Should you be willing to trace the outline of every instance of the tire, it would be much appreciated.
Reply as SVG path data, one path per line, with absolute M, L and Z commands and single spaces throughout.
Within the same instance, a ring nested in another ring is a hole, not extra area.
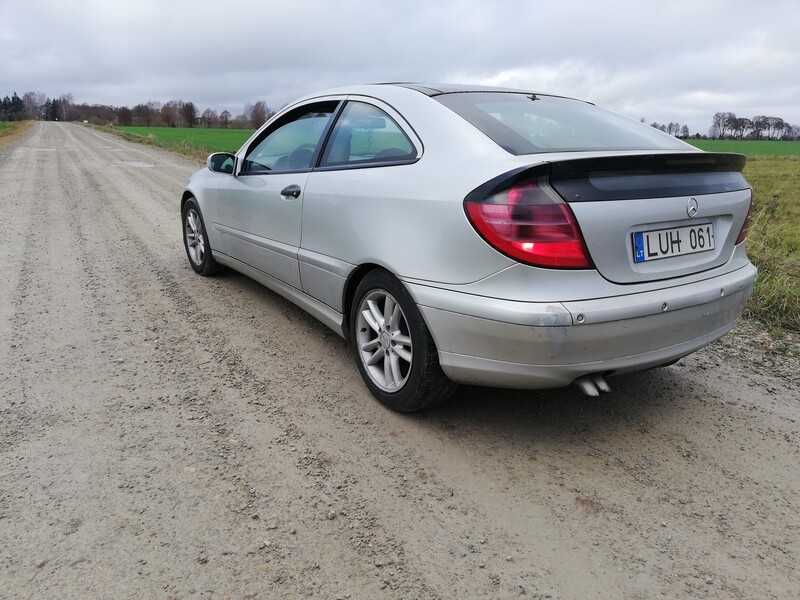
M 218 272 L 220 268 L 213 256 L 212 250 L 207 238 L 205 225 L 199 208 L 194 197 L 186 201 L 182 211 L 183 242 L 190 265 L 196 273 L 205 276 L 209 276 Z
M 433 340 L 412 297 L 399 281 L 386 271 L 376 270 L 367 274 L 358 286 L 350 311 L 350 340 L 360 374 L 370 391 L 383 404 L 394 411 L 411 412 L 436 406 L 447 400 L 457 388 L 442 372 Z

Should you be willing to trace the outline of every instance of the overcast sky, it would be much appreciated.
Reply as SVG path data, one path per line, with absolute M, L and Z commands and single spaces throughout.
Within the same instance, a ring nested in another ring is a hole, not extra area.
M 739 116 L 774 115 L 800 126 L 800 0 L 610 0 L 504 1 L 412 0 L 262 1 L 239 0 L 0 0 L 0 96 L 39 90 L 52 98 L 71 92 L 77 102 L 132 106 L 143 101 L 191 100 L 202 110 L 209 107 L 241 114 L 245 104 L 263 100 L 274 110 L 304 93 L 345 84 L 390 81 L 450 82 L 504 85 L 582 98 L 637 119 L 688 124 L 691 131 L 707 132 L 715 111 L 732 111 Z

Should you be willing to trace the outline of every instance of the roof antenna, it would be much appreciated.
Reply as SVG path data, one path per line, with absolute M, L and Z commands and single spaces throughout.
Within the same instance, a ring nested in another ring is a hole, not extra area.
M 536 94 L 532 94 L 528 96 L 527 96 L 530 100 L 535 101 L 539 100 L 539 98 Z

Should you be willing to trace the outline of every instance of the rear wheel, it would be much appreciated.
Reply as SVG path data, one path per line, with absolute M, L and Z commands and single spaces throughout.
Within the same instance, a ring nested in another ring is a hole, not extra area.
M 195 272 L 205 276 L 214 274 L 219 270 L 219 266 L 214 257 L 207 239 L 205 226 L 198 205 L 192 197 L 185 203 L 182 213 L 183 237 L 187 257 L 191 266 Z
M 393 410 L 408 412 L 436 406 L 449 398 L 456 386 L 446 378 L 438 362 L 438 355 L 432 338 L 415 303 L 408 292 L 396 278 L 384 271 L 372 271 L 359 283 L 351 310 L 351 341 L 359 371 L 372 394 L 382 403 Z

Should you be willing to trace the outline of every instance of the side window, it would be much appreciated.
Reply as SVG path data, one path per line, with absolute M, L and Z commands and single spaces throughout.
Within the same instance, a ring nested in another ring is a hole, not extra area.
M 381 162 L 394 162 L 416 158 L 416 150 L 412 143 L 395 121 L 382 110 L 372 105 L 360 102 L 348 102 L 337 121 L 323 154 L 321 166 L 342 166 Z
M 328 125 L 339 102 L 326 102 L 301 107 L 286 115 L 264 132 L 264 137 L 251 146 L 244 158 L 242 174 L 261 174 L 272 171 L 290 171 L 305 170 L 312 167 L 311 163 L 320 140 Z

